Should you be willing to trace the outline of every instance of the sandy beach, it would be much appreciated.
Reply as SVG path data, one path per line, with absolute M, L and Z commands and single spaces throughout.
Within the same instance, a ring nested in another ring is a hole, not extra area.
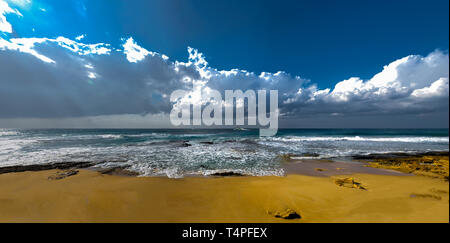
M 84 169 L 78 169 L 78 174 L 55 180 L 58 170 L 29 171 L 14 173 L 5 173 L 0 175 L 0 222 L 280 222 L 444 222 L 449 223 L 449 185 L 447 180 L 425 176 L 409 174 L 388 175 L 382 174 L 355 174 L 316 176 L 291 173 L 284 177 L 266 176 L 261 177 L 247 176 L 215 177 L 188 177 L 180 179 L 173 179 L 158 177 L 139 177 L 108 175 L 95 171 Z

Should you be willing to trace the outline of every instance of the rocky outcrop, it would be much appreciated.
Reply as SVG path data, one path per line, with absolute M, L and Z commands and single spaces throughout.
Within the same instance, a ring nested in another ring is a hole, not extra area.
M 98 163 L 90 162 L 61 162 L 59 163 L 38 164 L 28 165 L 20 165 L 14 166 L 0 167 L 0 174 L 15 172 L 36 171 L 48 170 L 57 169 L 63 170 L 66 169 L 81 168 L 85 168 L 93 166 L 97 164 Z
M 413 155 L 410 154 L 406 156 L 396 157 L 374 157 L 368 161 L 368 166 L 375 168 L 391 169 L 405 173 L 410 173 L 429 177 L 434 178 L 440 178 L 449 181 L 449 161 L 448 152 L 431 152 L 428 153 Z
M 79 172 L 78 170 L 70 169 L 71 170 L 58 171 L 54 174 L 48 177 L 49 180 L 60 180 L 65 178 L 71 176 L 78 174 Z

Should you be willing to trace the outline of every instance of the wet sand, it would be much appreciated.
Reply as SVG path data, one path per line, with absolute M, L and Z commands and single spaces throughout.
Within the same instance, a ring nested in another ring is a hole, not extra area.
M 410 174 L 403 173 L 398 171 L 387 169 L 367 167 L 367 163 L 365 163 L 354 161 L 338 161 L 316 160 L 293 160 L 288 163 L 286 163 L 282 166 L 287 174 L 296 174 L 314 176 L 324 176 L 322 177 L 341 175 L 364 174 L 388 175 L 405 176 L 410 176 Z
M 348 175 L 314 176 L 295 174 L 292 170 L 286 177 L 191 177 L 180 179 L 149 177 L 129 177 L 102 174 L 91 170 L 79 169 L 79 173 L 59 180 L 48 179 L 56 174 L 57 170 L 32 171 L 0 174 L 0 222 L 281 222 L 444 222 L 449 223 L 449 181 L 421 176 L 409 176 L 370 174 L 353 174 L 350 176 L 361 186 L 355 187 L 336 184 L 335 180 L 351 177 Z M 287 219 L 281 218 L 291 211 L 296 213 L 302 218 Z M 324 172 L 313 170 L 319 174 Z

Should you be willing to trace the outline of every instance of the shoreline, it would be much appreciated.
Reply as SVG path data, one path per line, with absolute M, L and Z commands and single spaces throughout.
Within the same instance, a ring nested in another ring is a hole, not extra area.
M 279 156 L 281 168 L 285 170 L 285 175 L 292 174 L 297 174 L 315 176 L 327 176 L 343 174 L 365 173 L 370 174 L 393 175 L 399 175 L 411 172 L 404 170 L 399 170 L 394 166 L 389 166 L 386 161 L 409 159 L 420 159 L 425 156 L 438 157 L 447 157 L 448 160 L 449 151 L 431 151 L 427 152 L 401 153 L 381 153 L 351 156 L 349 161 L 348 157 L 338 158 L 331 160 L 319 158 L 298 159 L 292 154 L 285 154 Z M 61 170 L 76 169 L 89 169 L 104 174 L 124 176 L 141 176 L 138 172 L 128 170 L 129 166 L 120 165 L 122 160 L 116 161 L 87 161 L 61 162 L 38 164 L 15 165 L 0 167 L 0 174 L 14 173 L 21 172 L 50 170 L 57 169 Z M 209 175 L 193 174 L 186 174 L 180 178 L 189 177 L 204 177 L 227 176 L 253 176 L 255 175 L 242 174 L 236 171 L 223 169 Z M 107 162 L 112 162 L 119 163 L 117 166 L 105 168 L 94 166 Z M 162 175 L 146 176 L 149 177 L 167 177 Z M 376 162 L 384 162 L 382 166 Z M 448 161 L 446 170 L 448 175 Z
M 131 177 L 108 175 L 85 169 L 80 169 L 78 174 L 57 180 L 49 180 L 50 176 L 57 174 L 58 170 L 11 173 L 0 175 L 0 222 L 276 222 L 280 223 L 287 222 L 297 223 L 306 222 L 449 222 L 448 182 L 421 176 L 403 176 L 356 174 L 351 175 L 352 181 L 346 181 L 351 176 L 318 177 L 292 174 L 282 177 L 269 176 L 265 177 L 244 176 L 236 177 L 193 177 L 177 179 L 154 177 Z M 295 212 L 300 218 L 288 219 L 290 212 Z
M 13 167 L 0 170 L 0 222 L 215 222 L 293 223 L 322 222 L 449 222 L 448 151 L 447 154 L 385 157 L 370 158 L 367 162 L 339 162 L 286 159 L 281 165 L 287 170 L 285 176 L 252 176 L 229 173 L 207 176 L 186 176 L 182 178 L 170 178 L 163 176 L 139 176 L 123 168 L 100 169 L 89 167 L 89 162 L 81 163 L 74 167 L 67 163 L 38 166 Z M 21 171 L 26 168 L 33 170 Z

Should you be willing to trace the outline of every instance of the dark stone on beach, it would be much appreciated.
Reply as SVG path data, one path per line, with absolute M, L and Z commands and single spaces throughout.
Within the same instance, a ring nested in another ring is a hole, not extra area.
M 77 170 L 69 169 L 71 170 L 61 171 L 57 171 L 55 174 L 48 177 L 49 180 L 60 180 L 65 178 L 71 176 L 75 175 L 79 173 L 79 171 Z
M 38 164 L 30 165 L 20 165 L 14 166 L 0 167 L 0 174 L 16 172 L 35 171 L 58 169 L 65 170 L 63 169 L 85 168 L 93 166 L 99 163 L 89 162 L 61 162 L 59 163 Z
M 300 214 L 299 214 L 293 210 L 288 208 L 283 211 L 268 212 L 269 214 L 275 216 L 273 217 L 280 218 L 290 220 L 297 219 L 301 219 L 301 218 Z
M 319 157 L 320 155 L 316 153 L 304 153 L 299 156 L 301 157 Z
M 217 172 L 210 175 L 212 176 L 244 176 L 243 174 L 231 171 L 227 172 Z
M 184 141 L 181 146 L 184 147 L 188 147 L 193 145 L 189 143 L 185 141 Z
M 292 212 L 288 215 L 283 217 L 279 215 L 274 216 L 278 218 L 289 219 L 300 219 L 301 217 L 300 215 L 295 212 Z

